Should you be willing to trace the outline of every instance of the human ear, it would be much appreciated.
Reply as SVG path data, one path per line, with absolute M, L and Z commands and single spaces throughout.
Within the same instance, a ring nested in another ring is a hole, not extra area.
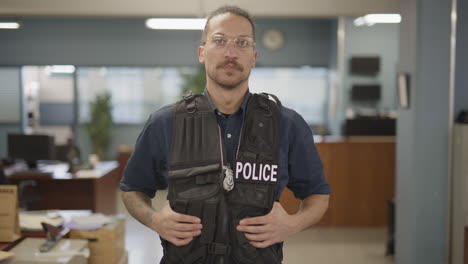
M 204 46 L 199 46 L 198 49 L 198 54 L 199 62 L 203 64 L 204 64 L 205 60 L 204 55 Z
M 258 53 L 259 52 L 255 51 L 252 59 L 252 66 L 251 64 L 252 68 L 254 68 L 256 64 L 256 60 L 258 55 Z

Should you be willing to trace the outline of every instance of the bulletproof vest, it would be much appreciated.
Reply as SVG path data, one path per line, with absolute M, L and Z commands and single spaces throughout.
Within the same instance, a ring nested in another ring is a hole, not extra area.
M 162 263 L 176 264 L 183 263 L 197 263 L 273 264 L 282 262 L 282 242 L 263 249 L 253 247 L 242 232 L 237 231 L 236 227 L 243 218 L 267 215 L 273 206 L 279 169 L 280 121 L 280 102 L 275 96 L 264 94 L 252 94 L 246 106 L 238 149 L 234 155 L 233 164 L 228 164 L 220 127 L 206 97 L 200 94 L 187 96 L 173 106 L 173 129 L 168 164 L 168 198 L 172 209 L 177 212 L 199 217 L 203 225 L 202 233 L 185 246 L 176 246 L 162 239 L 164 254 Z M 275 99 L 270 101 L 269 96 Z

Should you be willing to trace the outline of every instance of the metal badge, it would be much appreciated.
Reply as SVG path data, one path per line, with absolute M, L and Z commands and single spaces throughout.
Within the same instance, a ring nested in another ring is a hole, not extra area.
M 223 187 L 227 192 L 231 191 L 234 187 L 234 181 L 232 168 L 231 170 L 229 166 L 227 166 L 223 165 L 224 178 L 223 183 Z

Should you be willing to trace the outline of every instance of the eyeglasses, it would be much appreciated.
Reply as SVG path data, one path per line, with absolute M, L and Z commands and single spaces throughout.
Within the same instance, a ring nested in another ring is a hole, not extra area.
M 236 48 L 243 49 L 247 49 L 253 47 L 255 47 L 255 43 L 253 39 L 249 37 L 245 36 L 239 36 L 232 39 L 228 39 L 227 37 L 220 35 L 216 35 L 211 38 L 207 40 L 214 46 L 218 48 L 223 48 L 228 46 L 231 41 L 234 43 Z

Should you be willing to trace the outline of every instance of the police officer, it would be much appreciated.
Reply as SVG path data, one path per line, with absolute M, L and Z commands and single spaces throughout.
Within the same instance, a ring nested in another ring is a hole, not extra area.
M 330 190 L 329 186 L 324 178 L 322 165 L 313 141 L 312 132 L 302 117 L 293 110 L 279 105 L 279 133 L 277 165 L 240 163 L 236 160 L 242 129 L 250 99 L 255 97 L 249 92 L 248 81 L 251 70 L 255 65 L 258 53 L 255 48 L 255 26 L 250 16 L 245 10 L 231 6 L 223 6 L 214 11 L 209 17 L 202 38 L 202 44 L 198 49 L 199 62 L 205 65 L 207 82 L 204 96 L 220 129 L 221 146 L 225 149 L 223 159 L 234 171 L 234 181 L 241 179 L 245 181 L 255 179 L 257 183 L 264 181 L 274 182 L 274 200 L 265 215 L 253 216 L 248 215 L 234 223 L 234 230 L 253 248 L 259 250 L 275 247 L 277 263 L 282 263 L 281 243 L 288 237 L 318 222 L 327 209 Z M 168 158 L 173 150 L 173 134 L 179 131 L 174 131 L 174 104 L 154 112 L 150 117 L 137 140 L 134 151 L 125 170 L 120 186 L 124 203 L 130 214 L 143 224 L 158 233 L 162 240 L 165 254 L 173 254 L 166 248 L 182 248 L 201 240 L 204 232 L 209 228 L 201 215 L 177 212 L 174 208 L 174 203 L 168 203 L 159 211 L 152 208 L 150 199 L 155 195 L 156 190 L 167 188 L 171 164 Z M 301 208 L 295 215 L 288 215 L 278 201 L 281 193 L 286 186 L 293 191 L 294 195 L 302 200 Z M 236 248 L 228 250 L 205 250 L 197 259 L 190 255 L 193 263 L 249 263 L 249 260 L 236 260 L 229 257 L 223 261 L 207 258 L 206 253 L 230 255 Z M 171 263 L 171 256 L 165 255 L 160 263 Z M 251 263 L 268 263 L 259 257 Z M 227 241 L 223 245 L 227 247 L 239 247 Z M 183 263 L 190 263 L 187 256 Z M 225 191 L 221 199 L 229 193 Z M 295 87 L 283 87 L 288 90 Z

